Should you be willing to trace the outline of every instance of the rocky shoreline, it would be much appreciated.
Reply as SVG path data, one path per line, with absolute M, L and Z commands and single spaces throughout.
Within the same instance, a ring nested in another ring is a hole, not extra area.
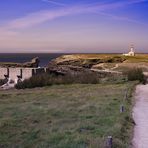
M 29 68 L 37 68 L 39 66 L 39 62 L 40 62 L 38 57 L 36 57 L 31 60 L 31 61 L 23 63 L 19 63 L 5 62 L 0 62 L 0 67 L 10 67 L 14 68 L 18 67 Z
M 84 55 L 79 55 L 75 54 L 77 55 L 64 55 L 57 58 L 49 62 L 48 66 L 47 66 L 49 71 L 56 73 L 63 74 L 63 75 L 69 73 L 73 73 L 71 74 L 77 73 L 84 72 L 92 72 L 92 68 L 99 65 L 99 64 L 106 63 L 121 63 L 125 61 L 126 60 L 122 57 L 116 56 L 106 56 L 102 58 L 101 57 L 96 57 L 92 55 L 82 54 Z M 99 67 L 96 68 L 99 69 Z M 95 72 L 94 70 L 93 72 Z M 101 70 L 101 67 L 100 68 Z

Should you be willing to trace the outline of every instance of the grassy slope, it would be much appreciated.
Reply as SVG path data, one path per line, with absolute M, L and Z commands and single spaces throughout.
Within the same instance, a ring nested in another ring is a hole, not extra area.
M 58 58 L 57 59 L 57 60 L 62 61 L 71 59 L 75 60 L 76 59 L 101 59 L 113 57 L 119 56 L 120 58 L 120 56 L 126 58 L 127 60 L 127 62 L 148 62 L 148 54 L 136 54 L 136 56 L 132 57 L 134 56 L 122 56 L 122 54 L 74 54 L 70 55 L 67 55 L 61 56 Z
M 126 57 L 128 63 L 134 63 L 143 62 L 148 63 L 148 54 L 137 54 L 136 56 L 132 57 L 132 56 L 130 57 Z
M 129 98 L 134 84 L 132 83 L 126 83 L 124 84 L 108 84 L 104 85 L 100 84 L 94 85 L 66 85 L 47 87 L 46 88 L 15 91 L 10 90 L 8 91 L 1 91 L 0 94 L 0 147 L 10 147 L 43 148 L 85 148 L 86 146 L 90 148 L 103 148 L 105 144 L 105 140 L 108 135 L 112 135 L 114 140 L 114 147 L 127 148 L 129 145 L 130 140 L 129 137 L 131 132 L 132 126 L 130 117 L 131 105 L 131 101 L 124 100 L 123 98 L 125 94 L 126 87 L 128 86 L 129 90 Z M 120 104 L 125 104 L 126 108 L 126 112 L 122 114 L 119 112 Z
M 141 67 L 144 71 L 148 71 L 147 64 L 148 66 L 148 54 L 136 54 L 136 56 L 122 56 L 122 54 L 75 54 L 71 55 L 65 55 L 60 57 L 55 60 L 57 63 L 61 63 L 67 61 L 73 60 L 78 62 L 74 64 L 81 65 L 85 66 L 84 65 L 92 65 L 97 66 L 98 69 L 101 69 L 101 66 L 96 62 L 91 60 L 103 59 L 105 60 L 106 58 L 107 62 L 104 64 L 103 68 L 107 67 L 105 68 L 109 69 L 115 67 L 115 66 L 118 62 L 118 68 L 116 68 L 113 70 L 124 72 L 122 71 L 126 71 L 130 69 L 134 66 L 135 67 Z M 117 57 L 121 57 L 119 58 L 124 59 L 126 60 L 122 63 Z M 111 63 L 112 60 L 112 62 L 114 62 L 115 63 Z M 110 59 L 111 61 L 108 61 Z

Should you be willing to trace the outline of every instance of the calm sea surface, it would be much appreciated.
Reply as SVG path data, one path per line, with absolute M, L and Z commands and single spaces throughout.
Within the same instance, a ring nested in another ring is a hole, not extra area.
M 25 54 L 27 53 L 23 54 L 18 53 L 16 54 L 17 53 L 13 54 L 15 53 L 11 54 L 10 53 L 8 54 L 4 53 L 0 53 L 0 62 L 15 62 L 20 63 L 27 62 L 36 57 L 39 57 L 40 61 L 39 67 L 40 65 L 40 67 L 47 66 L 49 62 L 50 61 L 55 58 L 60 57 L 58 56 L 65 55 L 61 53 L 57 54 L 53 54 L 49 53 L 51 54 L 45 53 L 33 53 L 29 54 L 31 53 Z

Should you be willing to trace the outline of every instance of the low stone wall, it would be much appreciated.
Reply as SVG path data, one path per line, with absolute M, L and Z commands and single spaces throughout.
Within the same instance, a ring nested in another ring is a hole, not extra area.
M 0 79 L 5 79 L 6 74 L 10 79 L 14 81 L 15 81 L 19 76 L 22 80 L 27 79 L 33 76 L 33 75 L 40 74 L 46 72 L 46 68 L 0 68 Z

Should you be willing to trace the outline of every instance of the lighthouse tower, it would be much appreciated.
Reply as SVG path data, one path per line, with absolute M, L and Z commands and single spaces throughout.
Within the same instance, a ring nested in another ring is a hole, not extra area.
M 129 56 L 135 56 L 134 47 L 134 45 L 131 45 L 130 50 L 129 54 L 128 52 Z
M 130 48 L 130 52 L 126 54 L 122 54 L 125 56 L 135 56 L 135 54 L 134 45 L 131 45 Z

